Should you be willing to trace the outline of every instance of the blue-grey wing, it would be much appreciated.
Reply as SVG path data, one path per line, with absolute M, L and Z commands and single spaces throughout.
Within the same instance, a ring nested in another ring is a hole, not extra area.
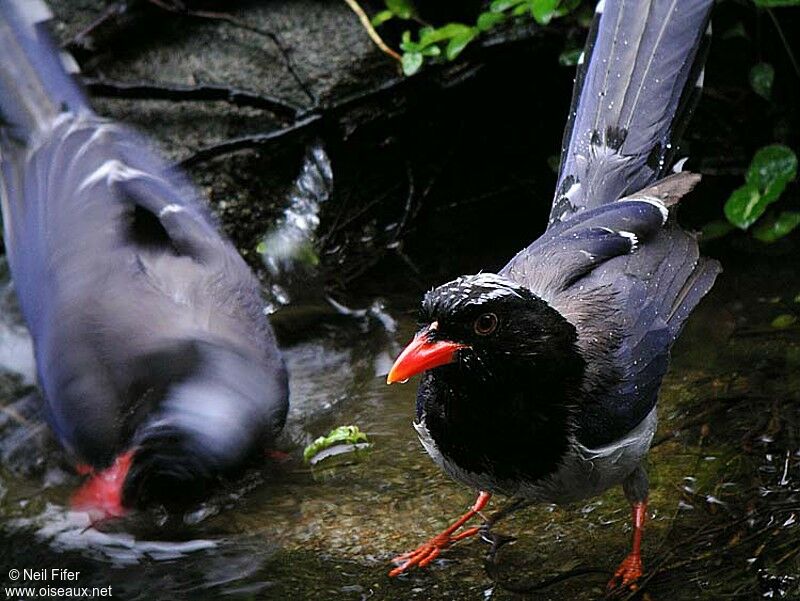
M 575 399 L 579 409 L 575 415 L 578 441 L 590 447 L 601 446 L 621 438 L 643 420 L 655 405 L 660 384 L 668 366 L 670 350 L 691 311 L 712 286 L 720 270 L 718 262 L 701 258 L 695 238 L 678 227 L 669 215 L 669 208 L 700 179 L 691 173 L 680 173 L 665 179 L 642 194 L 580 212 L 567 221 L 555 224 L 540 239 L 518 254 L 500 273 L 527 287 L 550 304 L 575 326 L 582 355 L 587 361 L 581 399 Z
M 210 261 L 231 252 L 221 253 L 227 244 L 218 234 L 215 225 L 182 177 L 168 170 L 165 163 L 153 154 L 134 132 L 91 115 L 64 114 L 49 131 L 42 131 L 29 150 L 20 150 L 15 157 L 3 162 L 6 244 L 23 309 L 52 284 L 76 277 L 95 268 L 101 273 L 109 267 L 110 256 L 131 241 L 126 237 L 135 235 L 136 219 L 144 217 L 147 227 L 158 229 L 173 251 L 200 261 Z M 39 311 L 29 311 L 25 316 L 35 320 Z M 130 245 L 131 253 L 140 247 Z

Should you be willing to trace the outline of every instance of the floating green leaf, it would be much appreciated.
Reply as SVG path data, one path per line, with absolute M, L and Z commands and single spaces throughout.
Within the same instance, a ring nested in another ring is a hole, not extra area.
M 767 243 L 771 243 L 787 235 L 800 225 L 800 212 L 794 211 L 784 211 L 778 215 L 767 219 L 759 223 L 754 230 L 753 234 L 755 238 Z
M 768 63 L 759 63 L 752 67 L 749 73 L 749 81 L 752 89 L 759 95 L 768 100 L 770 99 L 775 75 L 774 67 Z
M 357 427 L 359 426 L 349 425 L 347 426 L 340 426 L 334 429 L 326 436 L 322 436 L 316 439 L 304 449 L 303 455 L 306 462 L 311 462 L 313 458 L 325 450 L 338 445 L 355 445 L 369 443 L 368 436 Z
M 790 314 L 781 314 L 774 319 L 771 324 L 773 328 L 780 329 L 784 329 L 789 327 L 796 323 L 798 318 L 794 315 Z

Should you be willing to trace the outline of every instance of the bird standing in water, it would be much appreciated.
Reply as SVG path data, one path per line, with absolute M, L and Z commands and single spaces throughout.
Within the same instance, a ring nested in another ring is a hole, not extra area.
M 288 382 L 284 363 L 265 313 L 259 283 L 231 243 L 221 233 L 186 180 L 149 149 L 148 144 L 133 132 L 94 113 L 83 92 L 65 68 L 71 61 L 58 50 L 45 27 L 50 14 L 41 0 L 1 0 L 0 11 L 0 189 L 6 251 L 21 309 L 34 341 L 39 383 L 50 423 L 59 440 L 92 477 L 74 498 L 78 506 L 100 509 L 104 515 L 118 515 L 129 507 L 154 503 L 181 504 L 206 494 L 210 487 L 271 445 L 283 427 L 288 407 Z
M 417 396 L 415 427 L 426 451 L 449 476 L 481 492 L 474 506 L 450 527 L 412 552 L 399 556 L 390 576 L 430 563 L 446 546 L 479 532 L 479 528 L 461 529 L 497 492 L 526 502 L 571 503 L 621 484 L 633 512 L 633 547 L 608 586 L 633 586 L 642 573 L 641 540 L 647 505 L 648 479 L 642 466 L 656 427 L 656 400 L 672 347 L 691 311 L 712 286 L 721 268 L 717 262 L 700 257 L 696 240 L 675 222 L 676 204 L 698 183 L 698 175 L 682 172 L 670 174 L 676 143 L 700 94 L 713 0 L 601 0 L 579 66 L 564 140 L 559 176 L 548 227 L 542 236 L 518 254 L 498 274 L 486 273 L 460 277 L 427 292 L 422 303 L 419 332 L 397 359 L 388 376 L 389 384 L 423 373 Z

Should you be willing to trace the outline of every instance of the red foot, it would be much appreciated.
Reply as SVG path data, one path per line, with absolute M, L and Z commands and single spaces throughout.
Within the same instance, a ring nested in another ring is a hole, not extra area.
M 643 567 L 640 553 L 631 553 L 623 560 L 611 579 L 608 584 L 608 590 L 612 590 L 618 588 L 627 588 L 634 591 L 638 588 L 636 583 L 641 577 L 643 573 Z
M 632 551 L 622 562 L 607 585 L 609 590 L 620 588 L 626 588 L 630 590 L 637 590 L 638 586 L 636 583 L 641 577 L 643 573 L 643 568 L 641 556 L 641 544 L 644 525 L 646 516 L 647 500 L 632 504 L 632 520 L 633 524 L 632 547 Z
M 418 547 L 414 550 L 396 557 L 391 561 L 402 564 L 388 572 L 391 578 L 407 571 L 415 566 L 424 567 L 430 564 L 442 551 L 458 541 L 477 534 L 481 528 L 475 527 L 469 528 L 458 534 L 453 534 L 487 505 L 491 496 L 488 492 L 481 492 L 473 507 L 465 514 L 444 531 Z
M 424 567 L 428 565 L 440 555 L 441 551 L 458 541 L 474 535 L 478 533 L 480 529 L 477 527 L 472 527 L 456 535 L 451 535 L 444 532 L 432 538 L 418 547 L 414 550 L 395 557 L 392 562 L 402 564 L 389 572 L 389 576 L 393 577 L 405 572 L 415 566 Z

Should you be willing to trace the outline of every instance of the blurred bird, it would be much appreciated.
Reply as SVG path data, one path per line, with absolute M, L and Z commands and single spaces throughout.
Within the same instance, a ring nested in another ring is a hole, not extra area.
M 61 443 L 92 477 L 74 497 L 75 505 L 96 507 L 108 515 L 118 515 L 130 507 L 154 503 L 179 504 L 204 496 L 215 482 L 242 467 L 247 460 L 273 443 L 283 426 L 288 408 L 288 384 L 284 363 L 265 313 L 259 283 L 231 243 L 222 235 L 186 180 L 149 149 L 149 144 L 133 132 L 94 113 L 81 89 L 69 73 L 70 58 L 59 51 L 44 26 L 51 14 L 40 0 L 1 0 L 0 5 L 0 171 L 0 188 L 6 251 L 23 315 L 34 341 L 38 378 L 50 423 Z
M 675 219 L 675 206 L 700 180 L 692 173 L 670 173 L 676 142 L 700 94 L 713 0 L 652 0 L 636 2 L 600 0 L 579 67 L 563 145 L 557 188 L 547 231 L 496 274 L 488 273 L 460 277 L 428 292 L 422 302 L 420 331 L 398 358 L 387 378 L 390 384 L 424 372 L 418 391 L 415 427 L 427 452 L 448 475 L 481 492 L 473 508 L 445 531 L 413 551 L 395 559 L 394 575 L 428 564 L 453 542 L 477 533 L 480 528 L 459 529 L 497 493 L 517 497 L 516 507 L 529 502 L 568 503 L 594 496 L 620 483 L 633 509 L 633 550 L 616 572 L 609 586 L 633 586 L 642 573 L 640 548 L 649 484 L 642 464 L 655 431 L 657 394 L 668 364 L 670 350 L 691 311 L 712 286 L 720 270 L 717 262 L 700 257 L 695 238 L 681 229 Z

